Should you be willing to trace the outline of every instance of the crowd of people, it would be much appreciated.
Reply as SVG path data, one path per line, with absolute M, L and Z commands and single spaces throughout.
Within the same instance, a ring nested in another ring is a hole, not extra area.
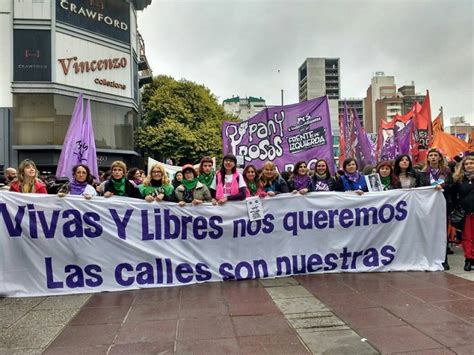
M 292 172 L 279 173 L 275 163 L 268 161 L 264 163 L 262 169 L 258 169 L 253 165 L 247 165 L 241 173 L 237 166 L 237 158 L 231 154 L 225 155 L 219 170 L 214 171 L 212 158 L 204 157 L 196 170 L 191 164 L 184 165 L 171 181 L 163 165 L 158 163 L 150 167 L 148 176 L 138 168 L 127 169 L 126 163 L 119 161 L 113 162 L 108 172 L 101 173 L 98 179 L 92 176 L 88 165 L 80 164 L 73 167 L 71 179 L 61 184 L 54 182 L 48 185 L 38 177 L 38 170 L 34 162 L 28 159 L 21 162 L 17 169 L 7 168 L 3 180 L 7 190 L 23 193 L 53 193 L 61 197 L 68 195 L 83 195 L 87 200 L 99 195 L 108 198 L 119 196 L 143 199 L 150 203 L 163 201 L 174 202 L 184 207 L 188 204 L 197 205 L 206 202 L 221 206 L 229 201 L 239 201 L 254 196 L 266 198 L 285 193 L 296 194 L 305 194 L 313 192 L 330 191 L 353 192 L 361 195 L 368 192 L 369 188 L 365 176 L 376 174 L 380 178 L 381 190 L 434 186 L 438 190 L 442 190 L 446 201 L 447 218 L 454 211 L 460 212 L 464 219 L 454 238 L 462 242 L 465 256 L 464 270 L 471 271 L 474 267 L 474 155 L 468 155 L 458 162 L 446 163 L 446 159 L 440 150 L 433 148 L 428 151 L 426 162 L 414 167 L 410 155 L 400 155 L 393 161 L 381 161 L 375 166 L 365 166 L 362 172 L 356 159 L 349 158 L 344 161 L 341 169 L 333 176 L 326 161 L 322 159 L 317 160 L 314 166 L 314 171 L 310 171 L 305 161 L 300 161 L 295 164 Z M 443 267 L 448 268 L 447 255 Z M 446 255 L 451 252 L 448 246 Z M 58 188 L 51 188 L 52 184 Z

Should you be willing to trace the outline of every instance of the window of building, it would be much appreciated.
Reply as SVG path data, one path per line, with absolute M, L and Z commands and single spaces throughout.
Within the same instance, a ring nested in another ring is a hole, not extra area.
M 13 145 L 62 145 L 69 125 L 76 98 L 62 95 L 50 94 L 15 94 L 13 111 L 14 131 Z M 133 130 L 138 118 L 136 112 L 131 108 L 99 102 L 91 101 L 91 112 L 96 145 L 97 148 L 133 150 Z M 84 111 L 86 106 L 84 100 Z

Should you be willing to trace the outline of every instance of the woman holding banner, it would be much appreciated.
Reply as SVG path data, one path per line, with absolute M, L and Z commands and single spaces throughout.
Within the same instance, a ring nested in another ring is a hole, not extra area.
M 281 193 L 288 193 L 289 189 L 286 182 L 280 175 L 276 170 L 276 165 L 272 162 L 268 161 L 263 164 L 263 170 L 260 176 L 260 180 L 262 181 L 263 187 L 268 196 L 274 196 Z
M 444 157 L 438 148 L 432 148 L 428 150 L 425 164 L 422 170 L 423 174 L 422 178 L 424 178 L 423 185 L 430 186 L 438 186 L 443 187 L 451 183 L 452 183 L 450 169 L 446 166 L 446 162 Z
M 232 154 L 227 154 L 224 158 L 220 169 L 216 174 L 211 184 L 211 188 L 215 193 L 216 202 L 221 205 L 228 201 L 233 201 L 244 200 L 246 197 L 246 186 L 244 178 L 237 170 L 237 158 Z
M 368 192 L 368 188 L 366 183 L 365 178 L 358 170 L 358 164 L 356 159 L 352 158 L 349 158 L 343 161 L 343 168 L 344 174 L 340 176 L 340 177 L 336 184 L 336 191 L 352 191 L 360 195 L 361 195 L 365 192 Z
M 467 155 L 458 165 L 454 174 L 453 179 L 454 183 L 451 190 L 451 194 L 453 198 L 454 208 L 459 211 L 464 211 L 464 227 L 462 233 L 462 242 L 465 258 L 464 271 L 471 271 L 474 266 L 474 155 Z
M 261 181 L 257 178 L 257 170 L 254 165 L 250 164 L 251 165 L 247 165 L 243 171 L 243 177 L 245 182 L 247 186 L 246 191 L 246 197 L 258 196 L 262 198 L 267 195 L 263 188 Z
M 142 184 L 138 185 L 138 188 L 142 197 L 148 202 L 152 202 L 155 201 L 159 202 L 164 201 L 174 201 L 174 189 L 170 182 L 168 177 L 164 168 L 161 164 L 157 163 L 151 167 L 149 175 L 147 176 Z
M 213 161 L 211 157 L 207 156 L 201 159 L 198 172 L 199 172 L 198 180 L 205 185 L 209 190 L 211 187 L 211 185 L 214 179 L 215 174 L 213 170 Z
M 92 197 L 97 195 L 96 189 L 92 186 L 93 178 L 91 174 L 88 166 L 84 164 L 78 164 L 72 168 L 73 177 L 72 180 L 66 183 L 61 186 L 58 192 L 58 197 L 63 197 L 68 194 L 75 195 L 79 195 L 83 196 L 87 199 L 91 199 Z
M 173 180 L 172 181 L 173 188 L 176 189 L 181 183 L 183 179 L 183 175 L 182 171 L 177 171 L 174 176 Z
M 377 164 L 376 171 L 379 174 L 381 182 L 383 186 L 384 191 L 393 189 L 395 185 L 395 180 L 393 176 L 393 166 L 391 162 L 389 161 L 382 161 Z
M 322 159 L 317 159 L 315 166 L 315 170 L 313 176 L 311 180 L 311 187 L 312 191 L 320 192 L 321 191 L 335 191 L 336 181 L 331 175 L 326 160 Z
M 10 191 L 24 193 L 47 193 L 46 185 L 38 178 L 38 172 L 37 168 L 35 164 L 32 160 L 26 159 L 20 163 L 18 170 L 18 174 L 16 178 L 11 182 L 10 187 Z
M 127 197 L 140 198 L 140 194 L 137 188 L 127 179 L 125 175 L 127 170 L 126 164 L 121 161 L 114 161 L 111 166 L 111 174 L 110 178 L 106 182 L 104 186 L 104 192 L 103 196 L 107 198 L 114 195 Z
M 394 178 L 394 189 L 405 188 L 414 188 L 424 186 L 423 181 L 419 173 L 416 172 L 413 166 L 410 156 L 406 154 L 404 154 L 397 157 L 394 163 L 394 168 L 393 172 Z
M 443 189 L 443 194 L 446 201 L 446 221 L 448 222 L 447 216 L 451 213 L 452 209 L 451 196 L 448 192 L 452 184 L 452 177 L 451 170 L 447 166 L 445 158 L 439 149 L 433 147 L 428 150 L 425 163 L 421 173 L 423 185 L 430 186 L 435 186 L 439 190 Z M 451 254 L 453 253 L 448 244 L 447 247 L 447 254 Z M 446 256 L 445 264 L 447 265 L 447 258 Z M 449 234 L 447 230 L 447 239 Z
M 289 186 L 289 190 L 295 193 L 305 194 L 312 191 L 311 179 L 308 175 L 307 165 L 305 161 L 298 161 L 294 166 L 293 173 L 290 179 L 288 184 Z
M 206 202 L 211 202 L 212 198 L 211 194 L 209 190 L 205 185 L 198 181 L 197 176 L 197 172 L 191 164 L 186 164 L 188 165 L 183 166 L 182 170 L 184 177 L 181 185 L 176 188 L 175 191 L 176 198 L 180 206 L 185 206 L 186 203 L 192 203 L 193 205 L 197 205 Z

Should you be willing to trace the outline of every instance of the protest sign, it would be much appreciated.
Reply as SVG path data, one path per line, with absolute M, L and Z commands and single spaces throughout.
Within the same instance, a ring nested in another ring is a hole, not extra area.
M 111 291 L 190 284 L 198 282 L 278 277 L 308 273 L 424 270 L 430 271 L 441 270 L 445 254 L 446 226 L 444 197 L 440 191 L 428 188 L 367 193 L 361 196 L 352 193 L 318 192 L 296 197 L 290 193 L 263 199 L 263 220 L 249 221 L 247 202 L 229 202 L 221 206 L 206 205 L 180 207 L 171 203 L 149 203 L 141 200 L 118 197 L 85 199 L 79 196 L 58 197 L 53 195 L 23 194 L 8 192 L 0 193 L 0 296 L 33 296 Z

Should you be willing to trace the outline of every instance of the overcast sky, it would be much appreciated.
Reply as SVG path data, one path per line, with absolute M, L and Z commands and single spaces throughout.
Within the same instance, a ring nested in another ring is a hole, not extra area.
M 139 29 L 145 41 L 147 57 L 155 75 L 162 74 L 170 75 L 177 79 L 184 78 L 205 85 L 219 98 L 219 102 L 234 95 L 263 97 L 268 105 L 280 104 L 280 89 L 284 90 L 284 104 L 298 102 L 298 69 L 307 57 L 340 57 L 341 98 L 364 97 L 373 75 L 378 70 L 394 76 L 397 87 L 414 82 L 418 93 L 430 90 L 432 114 L 435 118 L 441 105 L 444 109 L 445 125 L 452 116 L 464 116 L 474 124 L 474 0 L 283 0 L 279 1 L 267 0 L 153 0 L 152 4 L 139 14 Z

